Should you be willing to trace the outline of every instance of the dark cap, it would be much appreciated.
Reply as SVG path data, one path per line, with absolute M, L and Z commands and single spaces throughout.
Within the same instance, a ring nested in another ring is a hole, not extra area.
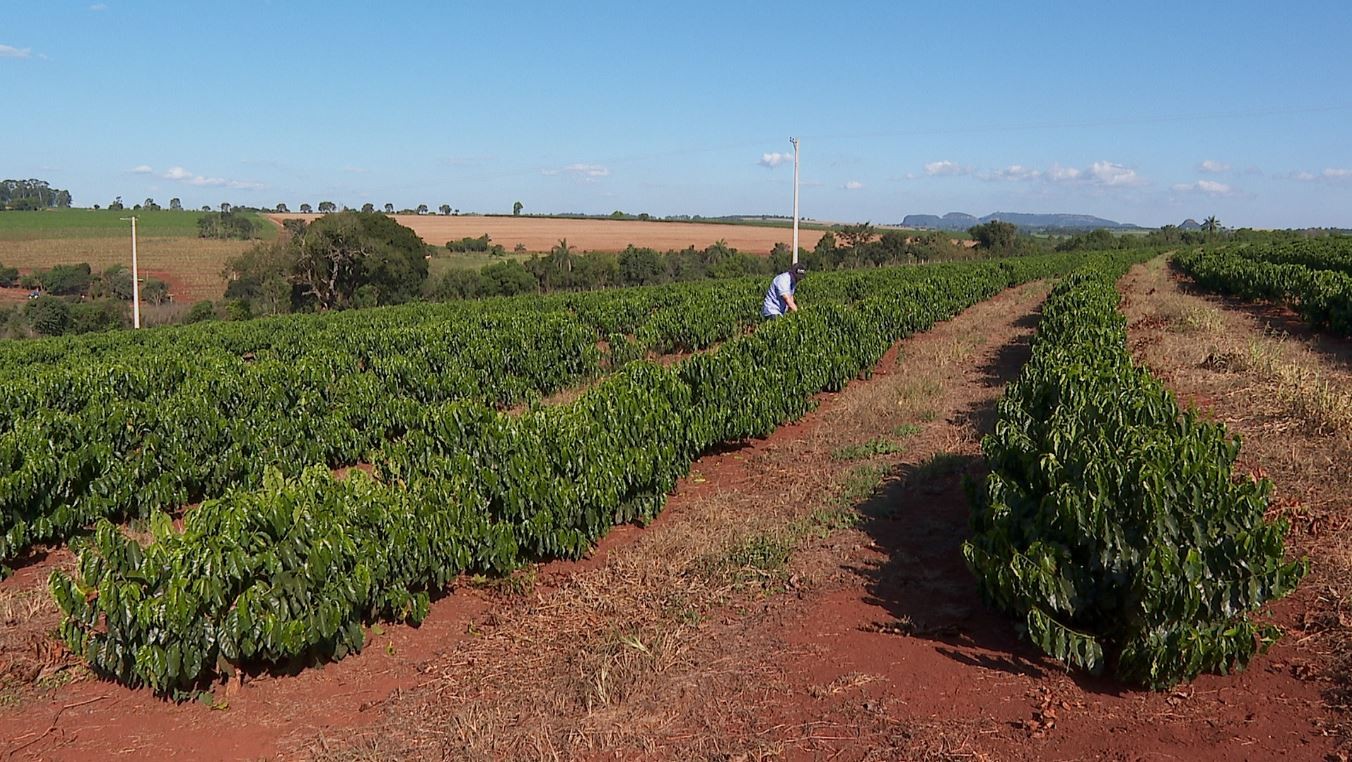
M 790 271 L 793 274 L 799 276 L 805 275 L 807 272 L 807 268 L 802 264 L 798 263 L 791 266 Z

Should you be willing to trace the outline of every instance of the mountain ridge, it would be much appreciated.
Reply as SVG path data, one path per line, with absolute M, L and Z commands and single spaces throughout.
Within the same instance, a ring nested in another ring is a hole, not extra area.
M 1119 222 L 1091 215 L 1064 213 L 1032 213 L 996 212 L 980 217 L 960 212 L 950 212 L 942 216 L 930 214 L 907 214 L 900 226 L 945 230 L 964 230 L 972 226 L 998 220 L 1012 223 L 1026 229 L 1047 229 L 1088 230 L 1100 228 L 1123 230 L 1142 229 L 1140 225 Z

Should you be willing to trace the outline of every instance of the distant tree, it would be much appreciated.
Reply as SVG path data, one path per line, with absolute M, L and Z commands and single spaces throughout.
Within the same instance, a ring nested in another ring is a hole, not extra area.
M 318 211 L 321 213 L 331 213 L 336 211 L 336 205 L 330 201 L 322 201 L 318 206 Z
M 1212 236 L 1221 230 L 1221 224 L 1217 218 L 1213 215 L 1205 218 L 1201 226 L 1202 231 Z
M 367 202 L 361 208 L 362 213 L 371 213 L 375 211 L 374 203 Z
M 308 225 L 308 221 L 301 219 L 285 219 L 282 224 L 284 231 L 293 236 L 298 235 L 303 235 Z
M 44 295 L 28 303 L 25 308 L 24 315 L 35 332 L 47 336 L 56 336 L 64 334 L 70 326 L 72 318 L 70 305 L 64 300 Z
M 243 215 L 231 212 L 225 213 L 207 213 L 200 216 L 197 221 L 199 231 L 198 238 L 204 238 L 248 240 L 257 237 L 258 227 L 255 223 Z
M 427 204 L 421 204 L 416 207 L 416 213 L 420 215 L 424 215 L 428 213 L 429 208 Z
M 968 232 L 977 242 L 978 249 L 990 254 L 1005 255 L 1014 253 L 1017 237 L 1017 226 L 1011 223 L 994 220 L 986 223 L 971 227 Z
M 204 205 L 200 208 L 202 212 L 211 212 L 211 207 L 208 205 Z
M 17 268 L 0 266 L 0 287 L 13 287 L 17 282 L 19 278 L 19 273 Z
M 285 203 L 278 203 L 275 208 L 275 213 L 289 213 L 289 209 Z
M 449 270 L 433 290 L 432 294 L 434 298 L 441 300 L 474 298 L 489 294 L 496 287 L 483 276 L 480 270 L 456 268 Z
M 524 267 L 521 263 L 514 260 L 507 260 L 488 265 L 481 269 L 481 273 L 489 288 L 488 295 L 499 295 L 508 296 L 535 292 L 538 287 L 538 283 L 534 275 Z
M 181 199 L 175 197 L 170 199 L 170 210 L 175 211 L 182 211 L 182 206 Z
M 232 208 L 230 204 L 226 202 L 222 202 L 219 207 L 221 213 L 225 214 L 230 212 Z
M 837 247 L 837 241 L 835 233 L 827 230 L 818 241 L 813 250 L 816 254 L 829 258 Z
M 225 311 L 227 319 L 233 321 L 249 320 L 253 317 L 249 302 L 240 299 L 227 302 Z
M 203 300 L 194 303 L 184 319 L 184 323 L 194 323 L 207 321 L 216 319 L 216 312 L 214 304 L 208 300 Z
M 114 201 L 110 204 L 108 208 L 115 211 L 120 211 L 124 209 L 124 206 L 122 201 L 121 196 L 117 196 Z
M 390 214 L 394 213 L 395 209 L 394 205 L 388 202 L 384 204 L 384 211 L 386 214 Z
M 853 249 L 858 248 L 872 241 L 876 234 L 874 227 L 868 222 L 855 225 L 841 226 L 838 230 L 838 236 L 846 247 Z
M 621 219 L 626 216 L 624 212 L 620 210 L 614 210 L 610 216 L 615 219 Z
M 300 212 L 307 214 L 311 213 L 313 209 L 310 204 L 306 203 L 302 203 L 299 208 Z
M 74 265 L 57 265 L 48 270 L 36 274 L 44 291 L 54 294 L 74 296 L 86 293 L 89 289 L 93 281 L 92 271 L 90 265 L 86 263 Z
M 133 293 L 131 273 L 124 265 L 115 265 L 106 269 L 90 286 L 90 295 L 95 298 L 108 299 L 131 300 Z
M 143 202 L 142 207 L 148 210 L 157 210 L 161 207 L 156 203 L 153 198 L 148 198 Z
M 170 301 L 170 296 L 167 285 L 164 281 L 154 278 L 147 278 L 140 288 L 140 294 L 143 301 L 150 304 L 157 305 L 165 304 Z
M 665 268 L 660 254 L 651 248 L 637 248 L 630 244 L 618 257 L 619 278 L 622 285 L 643 285 L 660 283 L 665 280 Z
M 527 248 L 523 242 L 517 242 L 514 247 L 513 250 L 515 253 L 522 254 L 527 252 Z
M 424 242 L 410 229 L 384 215 L 346 212 L 327 216 L 308 226 L 302 236 L 293 238 L 285 244 L 293 249 L 295 259 L 291 281 L 299 286 L 304 297 L 313 299 L 320 308 L 350 307 L 358 288 L 368 285 L 374 287 L 381 303 L 399 302 L 415 296 L 420 292 L 427 273 Z
M 521 212 L 524 207 L 522 202 L 518 200 L 514 203 L 513 208 L 513 216 L 519 216 Z
M 439 208 L 440 214 L 444 216 L 450 215 L 452 208 L 449 204 L 442 204 Z
M 126 326 L 126 308 L 118 302 L 107 300 L 90 302 L 81 302 L 70 305 L 70 321 L 66 333 L 75 334 L 109 330 Z
M 1108 229 L 1099 228 L 1092 231 L 1071 236 L 1056 245 L 1055 250 L 1063 252 L 1072 251 L 1100 250 L 1109 250 L 1119 248 L 1119 241 Z
M 15 210 L 36 210 L 54 207 L 70 207 L 71 197 L 68 191 L 52 188 L 47 181 L 35 179 L 0 181 L 0 210 L 8 209 Z

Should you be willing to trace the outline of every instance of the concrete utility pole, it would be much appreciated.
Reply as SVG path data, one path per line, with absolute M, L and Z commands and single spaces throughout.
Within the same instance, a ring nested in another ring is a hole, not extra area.
M 797 265 L 799 256 L 799 140 L 795 137 L 790 137 L 790 141 L 794 150 L 793 203 L 793 231 L 792 254 L 792 263 Z
M 137 218 L 133 216 L 129 218 L 120 218 L 124 220 L 130 220 L 132 239 L 131 270 L 133 293 L 132 299 L 133 303 L 133 327 L 139 329 L 141 326 L 140 322 L 139 297 L 139 278 L 137 256 L 137 243 L 136 226 Z

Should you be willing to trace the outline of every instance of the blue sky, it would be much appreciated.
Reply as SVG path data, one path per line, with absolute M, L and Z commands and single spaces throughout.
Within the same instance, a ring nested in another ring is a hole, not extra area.
M 1352 225 L 1352 2 L 871 2 L 809 3 L 427 2 L 85 2 L 0 0 L 0 89 L 7 111 L 0 175 L 42 178 L 72 191 L 77 205 L 180 196 L 185 204 L 386 203 L 504 212 L 518 199 L 532 212 L 790 213 L 789 134 L 802 137 L 802 214 L 818 219 L 898 222 L 906 213 L 1076 212 L 1150 225 L 1215 214 L 1228 226 Z

